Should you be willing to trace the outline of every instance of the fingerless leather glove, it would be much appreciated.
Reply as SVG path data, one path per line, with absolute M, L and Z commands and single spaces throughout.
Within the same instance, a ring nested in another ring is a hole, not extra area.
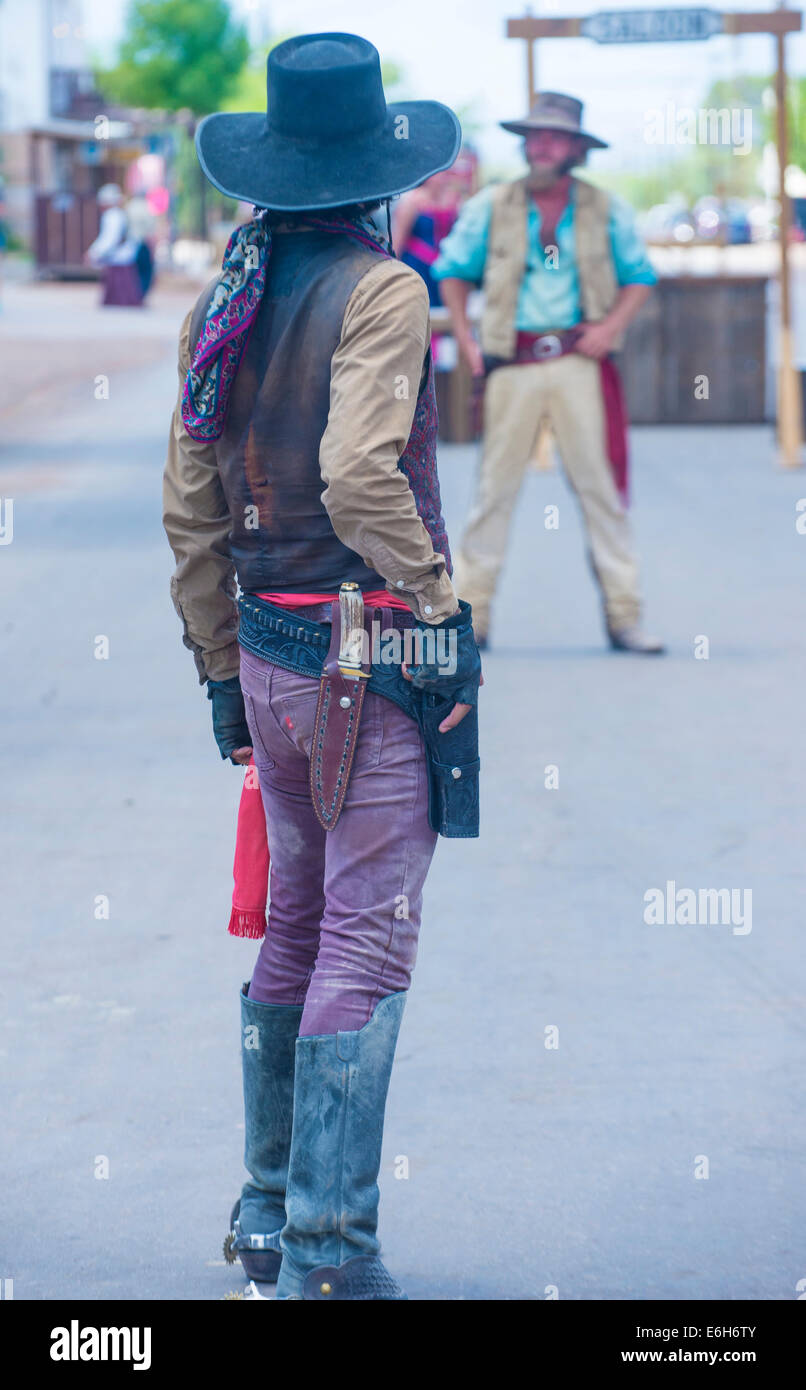
M 434 641 L 424 646 L 423 655 L 430 659 L 406 665 L 416 688 L 453 701 L 476 706 L 481 673 L 481 660 L 472 628 L 472 611 L 469 604 L 460 600 L 460 612 L 433 627 Z
M 207 698 L 211 700 L 214 737 L 223 759 L 229 757 L 235 749 L 252 746 L 252 737 L 246 720 L 244 700 L 238 675 L 223 681 L 208 680 Z

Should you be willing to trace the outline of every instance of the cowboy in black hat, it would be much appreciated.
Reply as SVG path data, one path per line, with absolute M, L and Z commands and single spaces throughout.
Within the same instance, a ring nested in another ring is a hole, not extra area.
M 185 321 L 180 338 L 180 388 L 165 475 L 165 525 L 177 562 L 171 591 L 213 706 L 214 734 L 223 758 L 256 765 L 271 865 L 269 922 L 251 981 L 240 992 L 248 1181 L 233 1212 L 226 1254 L 239 1257 L 250 1278 L 277 1282 L 278 1299 L 405 1298 L 380 1260 L 376 1228 L 384 1107 L 400 1022 L 416 953 L 423 885 L 438 835 L 477 835 L 476 702 L 481 670 L 467 605 L 456 600 L 439 493 L 427 291 L 416 273 L 393 258 L 369 215 L 387 200 L 451 165 L 460 146 L 460 128 L 452 111 L 434 101 L 385 104 L 377 50 L 355 35 L 332 33 L 291 38 L 268 55 L 268 113 L 210 115 L 197 129 L 197 149 L 204 173 L 224 194 L 255 204 L 255 218 L 232 235 L 220 273 Z M 246 902 L 234 908 L 231 931 L 262 936 L 264 913 Z
M 489 636 L 492 602 L 504 559 L 511 515 L 543 421 L 549 419 L 568 478 L 580 501 L 593 571 L 601 592 L 609 641 L 615 649 L 648 654 L 662 652 L 661 642 L 642 631 L 638 572 L 627 517 L 626 415 L 613 353 L 656 279 L 626 204 L 570 173 L 593 149 L 606 148 L 605 142 L 582 128 L 582 102 L 563 93 L 543 92 L 526 118 L 502 123 L 504 129 L 523 136 L 529 172 L 524 178 L 487 188 L 466 203 L 433 268 L 464 359 L 479 382 L 489 375 L 485 392 L 483 458 L 475 500 L 460 548 L 455 578 L 458 594 L 472 602 L 480 646 Z M 478 344 L 467 321 L 467 298 L 472 284 L 483 284 L 485 304 Z

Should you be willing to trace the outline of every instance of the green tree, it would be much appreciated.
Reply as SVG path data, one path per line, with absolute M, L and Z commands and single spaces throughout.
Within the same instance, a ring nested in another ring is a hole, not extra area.
M 101 75 L 102 90 L 114 99 L 128 105 L 166 110 L 190 109 L 197 117 L 219 109 L 247 61 L 249 48 L 245 31 L 233 21 L 227 0 L 134 0 L 127 17 L 127 28 L 116 66 Z
M 704 104 L 709 107 L 738 107 L 752 111 L 754 138 L 754 149 L 760 151 L 763 144 L 776 141 L 775 77 L 745 74 L 730 80 L 718 81 L 710 88 Z M 806 170 L 806 79 L 791 77 L 787 83 L 787 104 L 789 145 L 788 162 Z
M 220 109 L 246 65 L 250 47 L 245 32 L 233 20 L 227 0 L 134 0 L 127 14 L 127 27 L 115 67 L 98 75 L 100 89 L 110 98 L 126 105 L 166 111 L 187 111 L 198 117 Z M 177 225 L 181 231 L 194 230 L 205 239 L 207 233 L 207 212 L 211 204 L 224 214 L 235 206 L 210 188 L 197 163 L 192 143 L 194 120 L 175 127 L 173 165 L 174 205 Z
M 714 81 L 697 104 L 699 109 L 742 112 L 741 132 L 752 132 L 752 145 L 749 154 L 735 155 L 728 143 L 697 143 L 689 147 L 682 145 L 666 152 L 663 146 L 656 147 L 657 161 L 655 168 L 598 174 L 594 166 L 588 175 L 596 182 L 627 198 L 636 208 L 643 209 L 669 200 L 670 195 L 682 193 L 690 206 L 704 195 L 715 194 L 753 199 L 759 196 L 758 175 L 763 146 L 774 138 L 775 112 L 768 96 L 773 86 L 774 78 L 755 74 L 738 73 L 730 78 Z M 791 157 L 794 162 L 801 162 L 797 155 L 798 139 L 792 83 L 789 91 L 792 142 Z

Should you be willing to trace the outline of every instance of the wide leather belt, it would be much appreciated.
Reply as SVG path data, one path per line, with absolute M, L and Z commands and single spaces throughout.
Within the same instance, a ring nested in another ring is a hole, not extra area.
M 484 355 L 484 376 L 474 378 L 476 422 L 480 428 L 481 417 L 480 412 L 485 380 L 493 371 L 505 366 L 535 364 L 564 356 L 576 351 L 576 345 L 583 331 L 580 325 L 569 329 L 538 333 L 517 331 L 514 356 L 510 357 Z
M 574 351 L 577 342 L 583 331 L 577 326 L 569 329 L 553 332 L 534 333 L 521 331 L 517 334 L 515 360 L 518 364 L 539 362 L 566 355 Z
M 289 613 L 252 594 L 244 594 L 238 600 L 240 615 L 238 638 L 240 645 L 254 654 L 296 673 L 318 677 L 330 643 L 330 627 Z
M 317 622 L 289 612 L 253 594 L 246 593 L 239 598 L 240 621 L 238 635 L 239 644 L 255 655 L 293 672 L 319 678 L 331 644 L 332 636 L 332 622 Z M 369 688 L 391 699 L 412 716 L 414 703 L 410 684 L 388 666 L 375 662 L 370 667 Z M 416 623 L 412 615 L 398 610 L 375 608 L 374 620 L 380 623 L 381 632 L 393 627 L 403 632 L 411 631 L 416 648 L 417 633 L 426 630 L 426 625 Z M 369 607 L 365 612 L 371 616 Z

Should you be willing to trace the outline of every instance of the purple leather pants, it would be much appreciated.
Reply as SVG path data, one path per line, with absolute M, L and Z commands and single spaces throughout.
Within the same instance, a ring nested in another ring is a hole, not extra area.
M 384 697 L 367 691 L 347 797 L 336 827 L 325 833 L 314 815 L 308 784 L 308 764 L 318 692 L 317 679 L 291 673 L 241 649 L 241 681 L 267 821 L 271 865 L 269 923 L 251 981 L 249 997 L 268 1004 L 304 1005 L 300 1036 L 362 1029 L 383 997 L 408 988 L 416 958 L 424 883 L 438 837 L 428 824 L 425 755 L 417 724 Z

